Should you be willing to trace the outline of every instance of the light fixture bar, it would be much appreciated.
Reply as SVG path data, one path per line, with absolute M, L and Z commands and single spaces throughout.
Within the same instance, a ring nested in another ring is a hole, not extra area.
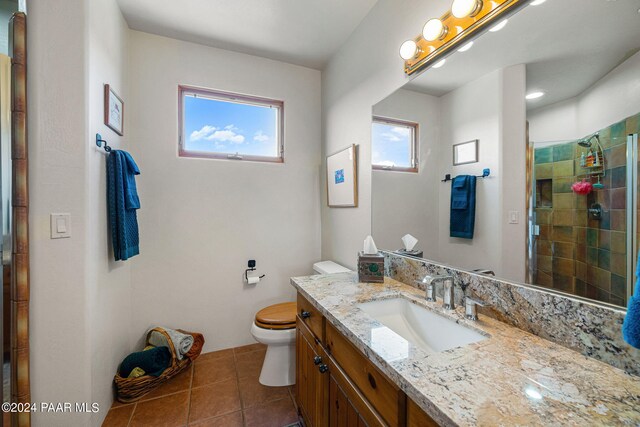
M 450 10 L 438 20 L 442 25 L 442 30 L 436 39 L 432 33 L 427 34 L 432 40 L 428 40 L 421 35 L 412 40 L 416 43 L 416 52 L 414 56 L 405 60 L 404 72 L 408 75 L 413 74 L 432 65 L 458 49 L 462 47 L 478 35 L 529 4 L 532 0 L 494 0 L 488 1 L 456 0 L 456 8 L 460 15 L 469 13 L 469 15 L 461 18 L 455 17 Z M 433 23 L 433 33 L 437 32 Z

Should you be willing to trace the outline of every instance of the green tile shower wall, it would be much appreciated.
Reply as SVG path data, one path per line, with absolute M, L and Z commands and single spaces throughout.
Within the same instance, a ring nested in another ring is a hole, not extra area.
M 552 179 L 552 207 L 536 207 L 536 223 L 541 228 L 536 240 L 536 271 L 533 279 L 536 284 L 619 305 L 626 305 L 627 284 L 626 269 L 626 179 L 627 175 L 626 160 L 626 146 L 627 134 L 640 132 L 640 113 L 600 131 L 600 137 L 605 159 L 606 177 L 600 180 L 605 189 L 593 191 L 589 196 L 576 195 L 570 188 L 586 171 L 580 167 L 580 154 L 587 150 L 574 142 L 534 150 L 534 171 L 536 180 Z M 595 220 L 588 217 L 587 208 L 594 203 L 599 203 L 604 210 L 602 220 Z M 636 214 L 640 222 L 640 209 Z M 637 237 L 640 243 L 640 232 Z

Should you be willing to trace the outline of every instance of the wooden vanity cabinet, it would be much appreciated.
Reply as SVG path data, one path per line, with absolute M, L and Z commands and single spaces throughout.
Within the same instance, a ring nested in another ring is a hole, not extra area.
M 298 294 L 298 309 L 296 341 L 296 401 L 299 413 L 307 427 L 359 427 L 396 426 L 429 427 L 438 425 L 413 402 L 392 382 L 361 352 L 324 318 L 305 298 Z M 302 313 L 310 313 L 303 318 Z
M 326 356 L 318 338 L 313 335 L 302 319 L 298 316 L 296 335 L 296 401 L 299 413 L 305 422 L 305 426 L 314 427 L 327 426 L 328 394 L 328 376 L 324 370 L 329 368 L 323 367 Z

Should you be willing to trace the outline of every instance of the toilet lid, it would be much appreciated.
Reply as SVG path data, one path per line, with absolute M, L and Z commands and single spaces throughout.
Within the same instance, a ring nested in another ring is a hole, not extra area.
M 297 309 L 296 302 L 287 302 L 273 305 L 264 308 L 257 313 L 255 319 L 258 325 L 286 326 L 295 325 L 296 319 L 296 313 Z

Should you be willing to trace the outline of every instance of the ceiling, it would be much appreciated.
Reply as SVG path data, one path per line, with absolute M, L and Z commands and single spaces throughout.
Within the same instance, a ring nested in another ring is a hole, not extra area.
M 527 64 L 527 91 L 545 91 L 545 96 L 527 103 L 529 109 L 535 109 L 579 95 L 631 55 L 640 49 L 640 0 L 548 0 L 540 5 L 527 7 L 510 18 L 507 26 L 499 32 L 482 34 L 475 42 L 473 47 L 467 52 L 456 52 L 448 58 L 444 66 L 437 69 L 428 69 L 403 88 L 438 96 L 446 93 L 495 70 L 517 64 Z
M 264 57 L 317 69 L 321 69 L 346 40 L 372 8 L 377 0 L 167 0 L 117 0 L 130 28 L 136 30 L 187 41 Z

